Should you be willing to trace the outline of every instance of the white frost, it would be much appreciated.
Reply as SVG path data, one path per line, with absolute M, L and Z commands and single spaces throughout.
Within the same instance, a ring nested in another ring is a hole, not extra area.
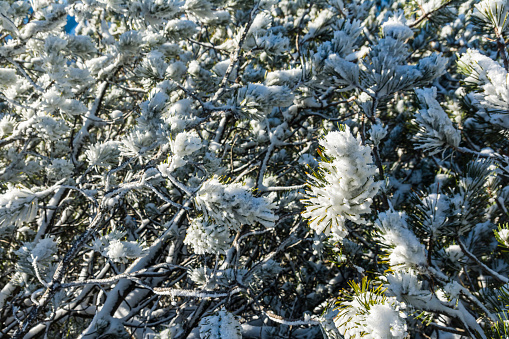
M 336 240 L 342 240 L 348 233 L 345 222 L 349 220 L 359 225 L 365 221 L 360 215 L 372 212 L 370 208 L 373 198 L 379 190 L 381 182 L 375 182 L 375 177 L 378 169 L 372 164 L 371 149 L 363 145 L 359 135 L 356 139 L 350 132 L 349 126 L 345 126 L 345 131 L 329 133 L 319 141 L 324 150 L 324 154 L 331 160 L 320 162 L 317 177 L 310 176 L 312 181 L 306 193 L 309 197 L 305 201 L 307 206 L 303 216 L 309 219 L 309 226 L 318 233 L 332 234 Z

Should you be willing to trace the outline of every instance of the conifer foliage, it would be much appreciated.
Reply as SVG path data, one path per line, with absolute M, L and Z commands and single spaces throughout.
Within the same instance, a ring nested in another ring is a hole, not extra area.
M 0 4 L 0 338 L 329 338 L 507 338 L 509 334 L 509 58 L 506 45 L 509 38 L 509 0 L 4 0 Z

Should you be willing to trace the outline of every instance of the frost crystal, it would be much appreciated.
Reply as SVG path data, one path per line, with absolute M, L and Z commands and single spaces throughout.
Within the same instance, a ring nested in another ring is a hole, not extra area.
M 128 31 L 121 34 L 120 39 L 119 38 L 118 46 L 120 53 L 127 55 L 134 55 L 139 52 L 139 48 L 142 43 L 142 38 L 140 34 L 136 31 Z
M 8 115 L 4 115 L 0 120 L 0 138 L 2 138 L 12 133 L 13 132 L 16 121 L 13 116 Z
M 287 86 L 291 88 L 295 86 L 300 80 L 302 75 L 302 69 L 298 68 L 288 70 L 282 70 L 270 72 L 266 75 L 265 83 L 270 86 L 276 85 L 280 86 L 283 85 Z
M 402 212 L 386 212 L 379 214 L 379 217 L 375 224 L 381 234 L 379 238 L 380 242 L 392 248 L 389 251 L 388 260 L 392 270 L 397 270 L 408 267 L 422 266 L 426 265 L 426 251 L 424 246 L 415 235 L 408 227 L 406 220 L 406 214 Z
M 478 105 L 483 108 L 492 112 L 486 116 L 486 119 L 505 128 L 509 128 L 509 76 L 505 69 L 495 61 L 488 57 L 483 55 L 479 51 L 469 49 L 466 53 L 462 55 L 458 63 L 461 71 L 467 76 L 465 82 L 479 87 L 478 93 L 474 93 L 473 97 L 478 101 Z
M 132 241 L 121 241 L 121 239 L 125 237 L 126 232 L 121 232 L 115 229 L 109 233 L 93 241 L 91 248 L 96 251 L 115 262 L 126 263 L 130 259 L 140 258 L 144 254 L 144 250 L 138 242 Z
M 202 142 L 197 133 L 195 132 L 183 132 L 178 134 L 174 141 L 170 143 L 171 150 L 174 154 L 178 154 L 180 156 L 184 156 L 189 155 L 196 151 L 202 147 Z
M 163 118 L 167 121 L 171 128 L 173 132 L 179 132 L 184 130 L 184 129 L 197 118 L 193 116 L 192 111 L 192 101 L 188 99 L 183 99 L 178 101 L 168 108 L 163 114 Z
M 145 17 L 150 21 L 154 20 L 155 18 L 160 19 L 168 19 L 173 17 L 179 12 L 180 8 L 184 3 L 183 1 L 171 0 L 144 0 L 142 7 Z
M 393 309 L 390 305 L 374 305 L 369 311 L 368 319 L 370 319 L 367 323 L 366 330 L 370 332 L 373 338 L 405 338 L 407 333 L 406 332 L 407 327 L 405 322 L 398 311 Z
M 268 261 L 257 267 L 253 270 L 253 274 L 248 279 L 256 280 L 261 282 L 270 280 L 275 278 L 283 269 L 275 260 L 269 259 Z
M 157 51 L 152 51 L 144 58 L 141 65 L 137 70 L 139 75 L 145 77 L 154 77 L 159 79 L 163 79 L 168 65 L 164 60 L 164 56 L 161 52 Z
M 265 197 L 255 197 L 249 192 L 248 188 L 238 183 L 225 185 L 220 182 L 216 178 L 212 178 L 204 183 L 198 192 L 195 200 L 197 205 L 206 217 L 213 219 L 218 224 L 224 224 L 234 230 L 238 231 L 243 224 L 251 224 L 259 223 L 268 228 L 274 227 L 276 218 L 274 212 L 275 206 Z
M 187 162 L 184 158 L 190 155 L 194 152 L 198 150 L 203 146 L 202 141 L 196 132 L 192 131 L 193 132 L 182 132 L 177 135 L 174 141 L 170 141 L 170 146 L 173 156 L 171 157 L 170 172 L 180 167 L 184 166 Z
M 193 21 L 180 19 L 169 20 L 166 26 L 166 31 L 169 37 L 176 41 L 183 39 L 189 38 L 198 32 L 198 27 Z
M 114 141 L 108 141 L 103 143 L 98 143 L 90 146 L 88 150 L 85 152 L 88 162 L 90 166 L 109 167 L 117 165 L 119 160 L 118 160 L 120 153 L 119 144 L 121 143 Z
M 451 245 L 446 248 L 445 247 L 445 252 L 449 258 L 453 263 L 459 265 L 460 267 L 460 264 L 464 256 L 465 256 L 461 249 L 459 245 Z
M 129 259 L 133 259 L 141 257 L 143 253 L 143 250 L 139 244 L 136 242 L 121 241 L 116 239 L 111 241 L 108 246 L 102 254 L 109 258 L 115 262 L 126 263 Z
M 403 12 L 399 12 L 396 16 L 390 18 L 382 24 L 382 31 L 385 36 L 389 36 L 395 39 L 399 40 L 404 41 L 412 37 L 413 37 L 413 33 L 411 29 L 406 25 L 406 20 Z
M 422 282 L 413 270 L 402 270 L 386 276 L 387 284 L 383 286 L 387 288 L 387 294 L 395 297 L 399 301 L 404 301 L 412 304 L 417 301 L 420 303 L 425 303 L 431 299 L 431 291 L 422 288 L 423 283 Z
M 229 235 L 229 231 L 227 227 L 223 225 L 216 225 L 205 220 L 202 216 L 201 218 L 193 219 L 188 229 L 186 237 L 184 241 L 185 244 L 191 246 L 196 254 L 215 254 L 217 253 L 224 254 L 230 246 Z
M 177 80 L 182 78 L 185 74 L 187 70 L 187 69 L 184 63 L 180 61 L 176 61 L 168 66 L 167 71 L 166 69 L 167 76 L 173 79 Z
M 415 92 L 423 107 L 416 115 L 415 120 L 420 130 L 415 137 L 418 144 L 417 148 L 428 151 L 432 155 L 438 153 L 445 147 L 449 147 L 458 148 L 461 138 L 460 132 L 454 127 L 451 121 L 436 99 L 437 92 L 435 87 L 426 89 L 416 89 Z
M 332 11 L 328 9 L 323 9 L 325 10 L 320 11 L 318 16 L 312 21 L 310 22 L 308 26 L 309 30 L 307 34 L 305 35 L 303 39 L 306 40 L 311 39 L 317 36 L 322 33 L 329 23 L 334 15 Z
M 144 132 L 136 130 L 125 137 L 119 145 L 120 153 L 122 155 L 129 156 L 127 157 L 139 156 L 149 148 L 149 147 L 154 145 L 155 140 L 155 136 L 153 132 L 149 130 Z
M 210 271 L 211 270 L 205 267 L 197 267 L 199 268 L 194 268 L 189 270 L 187 276 L 188 274 L 189 279 L 199 286 L 205 287 L 209 281 Z
M 200 338 L 205 339 L 242 339 L 241 329 L 241 325 L 232 314 L 226 311 L 222 310 L 209 316 L 202 318 L 199 324 L 200 330 Z
M 359 66 L 352 62 L 346 60 L 340 57 L 336 54 L 331 54 L 325 62 L 325 72 L 334 76 L 334 81 L 339 85 L 358 85 L 359 79 Z
M 55 260 L 55 254 L 57 253 L 58 245 L 58 241 L 55 240 L 54 236 L 50 236 L 35 242 L 25 242 L 18 250 L 14 252 L 20 259 L 17 263 L 17 269 L 21 271 L 34 275 L 34 259 L 37 263 L 37 267 L 44 273 L 47 273 L 48 269 L 53 261 Z
M 23 222 L 31 222 L 37 216 L 38 208 L 38 196 L 28 189 L 12 189 L 0 195 L 0 227 L 4 227 L 12 225 L 21 226 Z
M 349 220 L 358 224 L 364 222 L 361 214 L 370 213 L 372 200 L 380 188 L 381 182 L 375 182 L 374 178 L 377 172 L 376 167 L 372 164 L 371 149 L 362 145 L 360 137 L 355 138 L 351 133 L 347 125 L 345 131 L 328 133 L 319 143 L 323 147 L 325 156 L 330 160 L 320 162 L 318 172 L 315 176 L 310 177 L 312 181 L 307 192 L 308 198 L 305 202 L 307 206 L 303 216 L 309 219 L 309 226 L 318 233 L 332 234 L 336 240 L 342 240 L 348 233 L 345 223 Z
M 354 297 L 352 301 L 342 303 L 339 316 L 335 319 L 335 323 L 340 333 L 347 339 L 359 338 L 376 339 L 401 339 L 406 338 L 407 332 L 406 315 L 399 310 L 405 308 L 405 304 L 398 302 L 395 297 L 386 298 L 369 291 L 365 291 Z
M 31 117 L 25 121 L 20 123 L 17 127 L 17 131 L 30 135 L 31 134 L 37 135 L 42 138 L 50 140 L 55 141 L 59 139 L 68 132 L 70 128 L 66 125 L 64 120 L 55 118 L 45 114 L 41 112 Z

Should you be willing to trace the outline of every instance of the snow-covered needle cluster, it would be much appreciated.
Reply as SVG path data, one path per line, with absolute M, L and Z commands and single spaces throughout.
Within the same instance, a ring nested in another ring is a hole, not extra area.
M 350 131 L 349 127 L 345 126 L 343 131 L 330 132 L 319 141 L 323 151 L 323 158 L 314 176 L 310 176 L 311 183 L 309 188 L 306 192 L 309 197 L 305 201 L 306 209 L 302 216 L 309 219 L 309 226 L 318 233 L 332 234 L 334 240 L 340 241 L 348 235 L 348 229 L 346 225 L 347 220 L 357 224 L 366 223 L 361 215 L 371 212 L 370 206 L 381 185 L 381 181 L 376 181 L 377 169 L 373 162 L 370 148 L 362 144 L 360 136 L 355 138 Z
M 427 89 L 416 89 L 416 94 L 423 107 L 416 115 L 416 123 L 421 131 L 414 136 L 419 144 L 416 149 L 423 149 L 427 151 L 432 155 L 448 147 L 458 148 L 461 137 L 460 133 L 453 125 L 451 121 L 436 99 L 436 88 L 429 88 Z
M 477 92 L 471 93 L 476 105 L 484 110 L 486 119 L 505 128 L 509 128 L 509 90 L 508 73 L 506 69 L 494 60 L 482 54 L 477 50 L 468 49 L 461 57 L 459 61 L 460 70 L 467 76 L 464 81 L 479 88 Z
M 509 338 L 509 71 L 509 1 L 501 0 L 8 0 L 0 2 L 0 301 L 0 338 L 189 338 L 319 338 L 330 339 Z
M 425 266 L 427 255 L 425 247 L 408 227 L 407 216 L 404 212 L 384 212 L 379 214 L 375 224 L 380 234 L 380 242 L 385 245 L 389 246 L 391 249 L 388 256 L 388 262 L 393 271 L 408 267 L 409 268 Z
M 384 338 L 391 339 L 402 339 L 408 337 L 405 308 L 405 303 L 399 303 L 395 297 L 385 297 L 380 287 L 376 289 L 372 290 L 367 289 L 367 281 L 364 280 L 361 286 L 353 285 L 355 292 L 350 301 L 345 301 L 342 305 L 335 322 L 339 330 L 345 337 L 354 338 L 360 337 L 374 339 Z
M 248 188 L 243 185 L 238 183 L 226 184 L 221 183 L 217 178 L 212 178 L 202 184 L 195 198 L 197 207 L 201 209 L 202 213 L 207 217 L 229 227 L 234 230 L 238 231 L 243 224 L 251 225 L 259 223 L 268 228 L 274 227 L 276 218 L 273 211 L 275 207 L 268 197 L 254 197 Z
M 240 324 L 231 313 L 221 310 L 214 314 L 208 316 L 201 319 L 200 324 L 200 337 L 204 339 L 217 339 L 221 338 L 226 339 L 238 339 L 242 338 L 241 329 Z

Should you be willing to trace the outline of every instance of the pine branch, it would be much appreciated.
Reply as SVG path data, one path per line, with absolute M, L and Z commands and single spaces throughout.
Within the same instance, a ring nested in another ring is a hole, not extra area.
M 418 25 L 432 15 L 438 11 L 439 11 L 455 1 L 456 0 L 448 0 L 441 5 L 435 9 L 427 13 L 423 13 L 423 15 L 418 19 L 412 23 L 408 24 L 408 27 L 413 28 Z
M 463 253 L 469 258 L 473 260 L 475 263 L 481 267 L 483 271 L 484 271 L 494 278 L 500 282 L 505 284 L 509 282 L 509 278 L 501 276 L 500 274 L 494 271 L 483 263 L 473 254 L 469 251 L 468 250 L 466 246 L 460 238 L 458 236 L 457 240 Z

